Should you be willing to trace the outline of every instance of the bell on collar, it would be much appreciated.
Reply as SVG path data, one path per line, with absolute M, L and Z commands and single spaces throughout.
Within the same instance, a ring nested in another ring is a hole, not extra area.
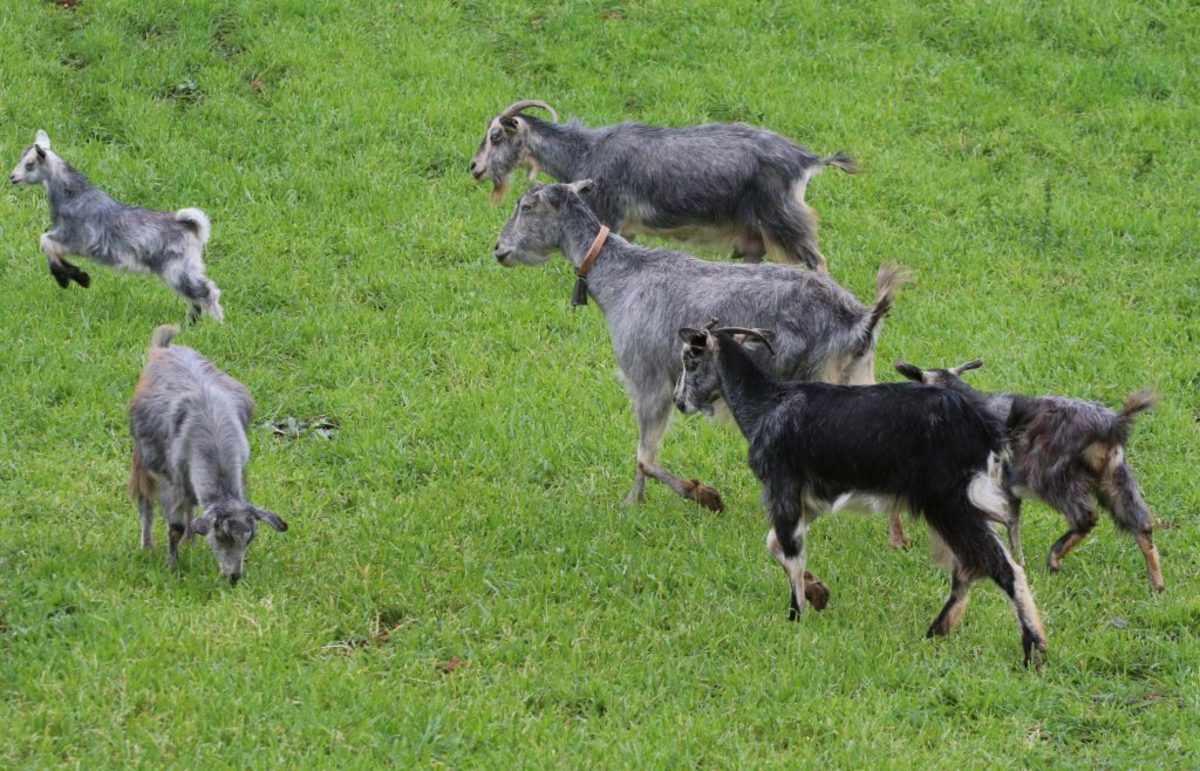
M 573 290 L 571 302 L 572 307 L 584 306 L 588 304 L 587 295 L 587 282 L 586 278 L 578 277 Z

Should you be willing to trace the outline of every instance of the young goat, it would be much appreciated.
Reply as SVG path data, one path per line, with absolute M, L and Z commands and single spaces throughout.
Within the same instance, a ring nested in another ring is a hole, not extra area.
M 817 247 L 817 216 L 804 200 L 808 181 L 829 164 L 852 174 L 857 171 L 853 159 L 841 152 L 824 158 L 777 134 L 743 124 L 718 124 L 678 128 L 663 128 L 631 123 L 590 130 L 576 122 L 558 124 L 558 115 L 546 102 L 528 100 L 515 103 L 493 119 L 469 166 L 476 181 L 493 180 L 493 200 L 498 203 L 509 188 L 515 168 L 526 166 L 532 181 L 541 169 L 561 183 L 591 178 L 598 184 L 588 203 L 604 224 L 629 239 L 642 232 L 690 240 L 734 244 L 735 255 L 759 263 L 769 246 L 780 252 L 785 260 L 827 272 L 827 262 Z M 536 106 L 551 113 L 553 124 L 520 111 Z
M 92 185 L 85 177 L 50 149 L 50 140 L 44 131 L 39 130 L 34 144 L 27 149 L 10 177 L 11 184 L 43 184 L 48 196 L 53 228 L 41 237 L 40 246 L 52 274 L 62 288 L 68 287 L 71 280 L 86 288 L 90 285 L 90 276 L 64 258 L 69 255 L 78 255 L 125 272 L 156 274 L 191 306 L 189 317 L 194 323 L 204 311 L 218 321 L 223 319 L 218 289 L 204 274 L 203 249 L 210 236 L 210 221 L 200 209 L 186 208 L 173 214 L 122 204 Z
M 770 334 L 757 329 L 711 329 L 679 329 L 683 343 L 683 371 L 674 393 L 678 409 L 693 413 L 719 396 L 726 401 L 749 446 L 748 463 L 763 486 L 762 499 L 772 526 L 767 537 L 767 549 L 784 568 L 791 587 L 790 616 L 794 621 L 804 609 L 807 534 L 810 524 L 823 510 L 837 509 L 857 493 L 894 500 L 925 519 L 953 580 L 949 598 L 926 635 L 948 635 L 962 615 L 972 583 L 988 576 L 1006 593 L 1016 610 L 1026 662 L 1039 666 L 1046 639 L 1022 568 L 1013 561 L 988 523 L 1004 515 L 1002 498 L 987 474 L 988 465 L 1001 446 L 1000 425 L 966 397 L 949 390 L 910 384 L 888 384 L 854 387 L 815 383 L 783 383 L 769 376 L 733 335 L 772 344 Z
M 1007 393 L 983 394 L 970 387 L 960 375 L 984 365 L 980 359 L 953 368 L 925 370 L 903 361 L 896 361 L 896 370 L 911 380 L 951 389 L 975 399 L 979 405 L 1008 427 L 1001 480 L 1009 511 L 1005 521 L 1013 551 L 1025 562 L 1019 534 L 1021 499 L 1035 497 L 1063 514 L 1071 528 L 1053 544 L 1047 560 L 1050 571 L 1060 571 L 1062 559 L 1089 534 L 1097 522 L 1096 501 L 1108 511 L 1117 528 L 1134 536 L 1143 552 L 1151 585 L 1156 592 L 1164 589 L 1158 553 L 1152 539 L 1153 519 L 1125 457 L 1125 448 L 1136 414 L 1153 406 L 1155 399 L 1149 390 L 1132 394 L 1119 414 L 1099 403 L 1061 397 L 1030 397 Z
M 146 366 L 137 385 L 130 408 L 131 430 L 134 442 L 129 490 L 140 511 L 142 548 L 152 549 L 153 497 L 157 489 L 169 531 L 168 567 L 176 570 L 178 542 L 187 534 L 205 534 L 223 575 L 235 585 L 243 574 L 245 555 L 261 519 L 280 532 L 288 530 L 288 524 L 276 514 L 246 503 L 244 471 L 250 456 L 246 434 L 254 404 L 245 388 L 192 349 L 170 344 L 179 328 L 164 325 L 154 332 Z M 192 521 L 192 510 L 198 504 L 204 509 L 201 517 Z
M 680 253 L 639 247 L 609 233 L 578 193 L 590 189 L 590 180 L 531 188 L 522 197 L 496 243 L 495 257 L 503 266 L 543 264 L 559 249 L 576 267 L 587 294 L 594 298 L 606 317 L 617 362 L 633 404 L 639 430 L 635 478 L 628 502 L 642 502 L 647 475 L 660 481 L 680 495 L 719 512 L 724 507 L 716 490 L 695 480 L 680 479 L 658 465 L 657 455 L 672 412 L 671 392 L 681 371 L 675 336 L 679 327 L 697 318 L 719 316 L 744 325 L 775 327 L 779 354 L 765 363 L 776 377 L 846 383 L 874 383 L 874 351 L 879 328 L 908 272 L 889 265 L 879 269 L 875 304 L 868 309 L 827 275 L 770 264 L 749 265 L 709 262 Z

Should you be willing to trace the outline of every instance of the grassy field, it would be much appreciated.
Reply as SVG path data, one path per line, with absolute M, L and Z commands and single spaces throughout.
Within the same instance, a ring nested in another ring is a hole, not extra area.
M 247 579 L 231 590 L 202 544 L 185 549 L 179 576 L 165 570 L 161 524 L 155 553 L 139 551 L 136 509 L 125 497 L 130 445 L 125 408 L 154 326 L 183 320 L 186 307 L 155 281 L 92 268 L 93 288 L 59 290 L 36 248 L 49 216 L 40 189 L 8 189 L 0 200 L 0 686 L 0 766 L 162 766 L 719 766 L 1200 766 L 1200 489 L 1200 264 L 1195 251 L 1200 180 L 1200 18 L 1191 2 L 939 3 L 692 2 L 332 2 L 328 0 L 86 0 L 8 3 L 0 21 L 0 156 L 12 165 L 42 127 L 62 155 L 118 198 L 160 208 L 203 207 L 214 220 L 208 274 L 222 287 L 227 323 L 204 322 L 181 336 L 248 386 L 258 402 L 250 480 L 253 500 L 290 520 L 289 533 L 264 532 L 250 551 Z M 772 128 L 824 153 L 851 151 L 867 172 L 854 178 L 829 171 L 809 187 L 834 277 L 865 299 L 879 262 L 898 261 L 916 271 L 880 337 L 881 379 L 896 356 L 929 365 L 986 356 L 980 387 L 1085 396 L 1113 404 L 1149 384 L 1163 403 L 1138 423 L 1130 453 L 1156 517 L 1168 592 L 1150 597 L 1139 550 L 1107 521 L 1051 576 L 1043 556 L 1065 524 L 1044 506 L 1028 505 L 1023 531 L 1032 588 L 1049 632 L 1049 663 L 1041 677 L 1023 670 L 1010 607 L 994 587 L 981 585 L 958 633 L 934 644 L 921 638 L 948 589 L 917 526 L 911 551 L 889 550 L 883 519 L 828 518 L 815 526 L 809 562 L 834 593 L 828 610 L 787 624 L 785 578 L 761 546 L 765 528 L 740 435 L 697 419 L 678 420 L 663 448 L 666 466 L 717 485 L 729 510 L 714 516 L 652 485 L 644 508 L 624 509 L 637 435 L 597 307 L 568 308 L 572 277 L 564 259 L 537 270 L 502 270 L 489 253 L 514 199 L 495 209 L 465 168 L 490 116 L 517 98 L 542 98 L 593 126 L 629 119 L 675 125 L 740 119 Z

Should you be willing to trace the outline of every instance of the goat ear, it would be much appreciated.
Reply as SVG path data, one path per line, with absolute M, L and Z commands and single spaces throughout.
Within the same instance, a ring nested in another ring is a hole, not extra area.
M 207 535 L 209 532 L 213 523 L 213 519 L 212 515 L 207 513 L 192 521 L 189 526 L 191 532 L 202 535 Z
M 39 161 L 45 161 L 47 155 L 47 151 L 40 145 L 35 145 L 34 148 Z
M 701 335 L 700 331 L 694 328 L 684 327 L 678 330 L 679 336 L 683 342 L 691 344 L 695 339 Z
M 514 117 L 505 117 L 500 119 L 500 123 L 505 132 L 510 136 L 514 135 L 518 131 L 519 125 L 517 119 Z
M 589 179 L 585 179 L 569 183 L 569 187 L 581 196 L 589 195 L 593 191 L 595 186 L 593 180 Z
M 256 519 L 267 522 L 273 529 L 279 532 L 286 532 L 289 526 L 281 517 L 273 512 L 255 507 L 253 509 Z
M 966 371 L 982 368 L 984 364 L 983 359 L 975 359 L 955 367 L 951 370 L 954 374 L 959 375 Z
M 51 147 L 50 139 L 44 130 L 39 129 L 36 134 L 35 141 L 35 145 L 44 150 L 49 150 Z
M 924 382 L 924 374 L 921 369 L 901 359 L 897 359 L 894 364 L 896 371 L 908 379 L 917 382 Z

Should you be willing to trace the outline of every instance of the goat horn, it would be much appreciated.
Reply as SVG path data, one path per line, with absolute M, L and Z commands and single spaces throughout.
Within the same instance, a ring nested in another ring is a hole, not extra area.
M 542 109 L 550 113 L 553 123 L 559 122 L 559 116 L 555 109 L 545 102 L 540 100 L 522 100 L 511 105 L 502 112 L 498 117 L 501 119 L 514 116 L 527 108 L 534 107 Z
M 956 375 L 961 375 L 963 372 L 980 368 L 984 365 L 984 361 L 981 359 L 976 359 L 960 365 L 951 369 L 951 372 Z
M 754 328 L 722 327 L 715 332 L 730 334 L 730 335 L 739 334 L 759 340 L 765 345 L 772 355 L 777 354 L 769 338 L 770 333 L 764 330 Z
M 711 331 L 714 326 L 718 323 L 718 318 L 714 317 L 702 327 L 700 331 L 707 333 Z

